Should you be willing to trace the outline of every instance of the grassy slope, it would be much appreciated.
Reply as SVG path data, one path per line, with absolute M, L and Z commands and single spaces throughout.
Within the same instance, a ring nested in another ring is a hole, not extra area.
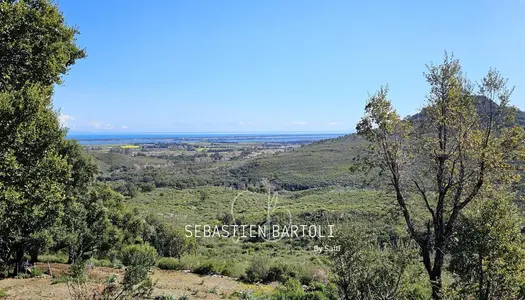
M 359 224 L 383 240 L 388 241 L 392 234 L 403 235 L 405 230 L 401 219 L 393 212 L 392 197 L 377 191 L 354 190 L 346 188 L 329 187 L 292 192 L 285 191 L 278 195 L 278 208 L 276 214 L 288 211 L 292 214 L 292 224 L 332 224 L 339 225 L 343 223 Z M 162 188 L 126 200 L 127 204 L 138 209 L 142 215 L 157 214 L 183 232 L 186 225 L 199 224 L 219 225 L 219 215 L 230 214 L 232 201 L 240 192 L 229 188 L 208 186 L 195 189 L 186 189 L 182 190 Z M 322 245 L 324 241 L 309 238 L 301 239 L 284 239 L 278 242 L 251 242 L 244 238 L 239 244 L 228 238 L 197 238 L 198 247 L 196 261 L 200 264 L 210 260 L 216 265 L 231 265 L 242 273 L 255 255 L 266 255 L 275 260 L 300 265 L 307 269 L 327 271 L 326 255 L 317 253 L 313 251 L 315 245 Z M 265 207 L 268 199 L 266 194 L 246 192 L 235 201 L 234 211 L 237 218 L 241 218 L 244 224 L 262 224 L 266 217 Z M 286 225 L 287 221 L 278 224 Z
M 268 179 L 282 188 L 288 190 L 302 190 L 306 189 L 333 186 L 360 188 L 363 182 L 361 175 L 349 171 L 354 163 L 354 158 L 363 151 L 364 141 L 352 134 L 341 138 L 325 140 L 283 152 L 272 154 L 265 154 L 254 157 L 237 160 L 202 163 L 191 161 L 175 161 L 147 156 L 135 157 L 117 153 L 93 152 L 99 163 L 101 169 L 107 176 L 112 168 L 120 171 L 111 173 L 113 180 L 122 180 L 136 182 L 147 182 L 153 180 L 158 187 L 175 187 L 180 188 L 207 185 L 241 186 L 256 185 L 263 179 Z
M 266 178 L 288 190 L 293 190 L 332 186 L 341 186 L 356 187 L 360 186 L 360 175 L 352 173 L 350 169 L 354 163 L 353 159 L 360 153 L 364 146 L 364 141 L 358 138 L 354 135 L 349 135 L 339 138 L 326 140 L 303 146 L 294 150 L 280 153 L 270 156 L 261 157 L 246 161 L 244 164 L 231 168 L 230 173 L 238 179 L 245 180 L 249 182 L 256 182 Z

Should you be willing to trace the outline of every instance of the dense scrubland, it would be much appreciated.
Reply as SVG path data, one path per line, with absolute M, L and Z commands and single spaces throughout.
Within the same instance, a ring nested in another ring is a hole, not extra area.
M 4 55 L 0 63 L 0 273 L 0 297 L 19 299 L 67 297 L 74 299 L 187 299 L 191 298 L 290 299 L 515 299 L 525 298 L 525 251 L 520 176 L 525 156 L 524 113 L 508 106 L 512 90 L 498 71 L 492 70 L 476 85 L 467 80 L 457 59 L 447 53 L 441 64 L 429 66 L 425 78 L 429 85 L 429 94 L 421 114 L 401 119 L 390 103 L 386 86 L 368 98 L 362 120 L 356 126 L 357 133 L 304 145 L 271 143 L 167 143 L 128 145 L 81 146 L 77 141 L 65 139 L 67 130 L 61 126 L 52 104 L 53 87 L 76 61 L 86 56 L 75 44 L 77 29 L 66 26 L 58 8 L 46 0 L 0 1 L 0 52 Z M 198 238 L 187 236 L 186 225 L 278 224 L 291 218 L 297 224 L 335 224 L 334 238 L 288 238 L 274 242 L 255 237 L 235 242 L 230 238 Z M 34 289 L 20 289 L 27 284 L 35 285 Z M 268 211 L 269 203 L 280 210 Z M 184 280 L 193 281 L 186 286 L 179 285 Z

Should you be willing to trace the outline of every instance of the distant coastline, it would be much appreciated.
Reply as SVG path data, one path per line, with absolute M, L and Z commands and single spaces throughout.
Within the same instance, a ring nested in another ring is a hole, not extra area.
M 122 144 L 166 143 L 189 142 L 204 142 L 227 143 L 254 142 L 269 143 L 273 142 L 286 143 L 306 143 L 343 136 L 348 133 L 299 132 L 279 132 L 257 133 L 108 133 L 102 133 L 98 132 L 94 133 L 80 132 L 75 133 L 68 133 L 67 139 L 76 139 L 80 144 L 87 145 Z

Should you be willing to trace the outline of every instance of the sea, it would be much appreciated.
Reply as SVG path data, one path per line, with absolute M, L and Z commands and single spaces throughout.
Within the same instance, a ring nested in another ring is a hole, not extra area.
M 76 139 L 80 144 L 87 145 L 127 144 L 169 143 L 200 142 L 231 143 L 251 142 L 270 143 L 309 143 L 321 140 L 339 137 L 348 133 L 321 133 L 317 132 L 313 133 L 296 133 L 298 132 L 290 133 L 203 133 L 89 133 L 83 132 L 81 133 L 68 133 L 67 138 L 72 139 Z

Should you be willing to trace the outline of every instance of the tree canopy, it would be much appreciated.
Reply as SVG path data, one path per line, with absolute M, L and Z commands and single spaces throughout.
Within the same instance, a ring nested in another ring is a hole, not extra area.
M 429 65 L 425 78 L 430 88 L 422 118 L 418 120 L 402 120 L 393 108 L 388 97 L 388 88 L 382 88 L 367 101 L 364 116 L 357 126 L 357 132 L 370 142 L 368 163 L 380 169 L 391 189 L 407 226 L 408 233 L 420 247 L 422 260 L 432 285 L 434 299 L 442 299 L 442 273 L 451 238 L 454 233 L 460 212 L 474 200 L 479 198 L 485 189 L 497 185 L 504 190 L 510 188 L 512 183 L 519 179 L 519 166 L 523 161 L 525 150 L 525 132 L 523 128 L 514 124 L 512 110 L 508 105 L 513 90 L 506 87 L 506 81 L 496 70 L 490 70 L 478 85 L 478 93 L 493 101 L 497 101 L 499 105 L 490 105 L 479 114 L 476 108 L 473 84 L 466 78 L 457 59 L 446 53 L 443 62 L 438 65 Z M 426 208 L 426 216 L 415 216 L 414 208 L 415 202 Z
M 45 86 L 62 83 L 61 76 L 67 73 L 68 69 L 78 60 L 86 56 L 86 52 L 75 44 L 76 36 L 80 33 L 77 29 L 66 24 L 63 16 L 56 5 L 47 0 L 1 0 L 0 5 L 0 55 L 0 91 L 11 89 L 19 90 L 27 83 L 39 83 Z

